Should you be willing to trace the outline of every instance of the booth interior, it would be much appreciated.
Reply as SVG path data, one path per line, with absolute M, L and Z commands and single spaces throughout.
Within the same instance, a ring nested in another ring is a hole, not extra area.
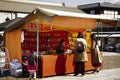
M 27 62 L 31 51 L 34 53 L 37 59 L 36 60 L 38 67 L 38 75 L 39 77 L 43 77 L 57 75 L 72 73 L 74 72 L 74 64 L 75 66 L 74 59 L 74 52 L 72 51 L 74 47 L 74 42 L 76 41 L 78 34 L 78 32 L 82 31 L 85 38 L 87 42 L 87 46 L 88 62 L 85 63 L 85 70 L 92 70 L 93 68 L 91 64 L 91 53 L 89 48 L 91 45 L 91 37 L 90 39 L 91 31 L 88 30 L 91 30 L 95 28 L 96 28 L 96 19 L 85 18 L 77 16 L 75 17 L 70 15 L 66 16 L 66 15 L 61 16 L 60 14 L 52 13 L 48 11 L 41 10 L 41 8 L 37 8 L 31 13 L 27 16 L 18 22 L 17 22 L 14 24 L 9 25 L 5 32 L 5 39 L 6 43 L 5 44 L 6 46 L 9 50 L 9 52 L 11 60 L 15 58 L 17 58 L 22 63 Z M 61 54 L 56 54 L 56 51 L 55 51 L 58 44 L 61 39 L 64 39 L 65 41 L 65 45 L 64 50 L 65 48 L 65 53 Z M 26 73 L 26 67 L 24 64 L 23 70 L 23 74 Z M 65 15 L 64 11 L 63 12 Z M 15 44 L 14 46 L 12 45 Z
M 74 71 L 74 64 L 75 66 L 74 59 L 74 54 L 73 50 L 74 48 L 74 44 L 77 38 L 78 34 L 78 32 L 82 32 L 86 41 L 87 41 L 87 47 L 86 51 L 87 51 L 88 60 L 85 64 L 85 69 L 86 71 L 94 69 L 94 68 L 91 63 L 91 53 L 90 49 L 91 45 L 91 32 L 92 30 L 97 28 L 98 27 L 97 22 L 99 20 L 102 22 L 109 22 L 111 25 L 116 24 L 116 21 L 116 20 L 98 17 L 91 15 L 86 14 L 82 11 L 75 8 L 48 6 L 41 6 L 32 11 L 31 13 L 22 19 L 9 23 L 5 28 L 4 34 L 5 36 L 5 46 L 9 51 L 10 61 L 12 61 L 14 59 L 18 59 L 20 63 L 22 63 L 22 68 L 23 74 L 26 74 L 26 65 L 23 64 L 27 62 L 29 57 L 32 51 L 35 55 L 38 68 L 38 76 L 41 77 L 51 76 L 64 74 L 73 73 Z M 62 54 L 56 54 L 56 48 L 61 39 L 64 39 L 65 41 L 65 48 L 64 46 L 65 52 Z M 111 23 L 111 21 L 114 22 L 115 22 L 115 23 Z
M 38 65 L 38 76 L 41 77 L 57 75 L 67 74 L 69 73 L 73 73 L 74 71 L 74 64 L 75 66 L 74 59 L 74 52 L 71 51 L 74 49 L 74 42 L 75 42 L 77 38 L 78 32 L 71 33 L 66 31 L 57 31 L 43 32 L 39 32 L 39 40 L 38 38 L 39 43 L 37 45 L 37 39 L 36 37 L 37 35 L 35 31 L 29 31 L 23 30 L 25 31 L 22 31 L 24 38 L 23 42 L 21 43 L 22 51 L 23 51 L 22 58 L 22 62 L 28 61 L 27 60 L 26 56 L 27 57 L 29 57 L 31 51 L 36 55 L 38 55 L 36 61 Z M 91 32 L 87 31 L 84 31 L 83 33 L 86 40 L 87 40 L 88 44 L 87 52 L 89 61 L 85 63 L 85 69 L 86 71 L 94 69 L 93 68 L 91 64 L 91 53 L 89 49 L 89 48 L 91 44 L 91 40 L 90 38 Z M 64 45 L 65 52 L 62 54 L 57 54 L 56 52 L 56 48 L 62 38 L 63 39 L 65 40 L 65 47 Z M 39 47 L 39 51 L 38 53 L 36 52 L 37 48 L 36 45 L 40 46 Z M 23 74 L 25 74 L 26 73 L 25 66 L 23 69 Z

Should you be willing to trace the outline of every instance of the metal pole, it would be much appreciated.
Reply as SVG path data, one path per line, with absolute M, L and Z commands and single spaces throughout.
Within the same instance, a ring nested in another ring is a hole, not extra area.
M 97 21 L 97 29 L 98 41 L 99 39 L 99 30 L 100 26 L 98 25 L 100 25 L 100 21 L 98 19 Z
M 37 41 L 36 39 L 37 43 L 36 47 L 37 49 L 36 48 L 37 52 L 36 50 L 37 53 L 36 55 L 37 59 L 37 68 L 38 66 L 38 59 L 39 61 L 38 57 L 39 53 L 38 55 L 39 51 L 39 19 L 36 19 L 36 29 Z

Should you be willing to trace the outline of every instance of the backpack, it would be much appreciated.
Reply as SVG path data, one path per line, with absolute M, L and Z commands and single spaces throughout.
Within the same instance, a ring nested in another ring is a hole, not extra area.
M 84 45 L 82 44 L 81 46 L 77 46 L 77 52 L 82 52 L 86 49 L 84 49 Z

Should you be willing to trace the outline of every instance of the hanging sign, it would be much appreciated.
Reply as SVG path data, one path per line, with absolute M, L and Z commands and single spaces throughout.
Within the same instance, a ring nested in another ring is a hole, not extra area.
M 29 23 L 28 26 L 28 28 L 36 28 L 36 24 L 34 23 Z
M 39 30 L 42 31 L 51 31 L 52 29 L 50 25 L 44 24 L 39 24 Z

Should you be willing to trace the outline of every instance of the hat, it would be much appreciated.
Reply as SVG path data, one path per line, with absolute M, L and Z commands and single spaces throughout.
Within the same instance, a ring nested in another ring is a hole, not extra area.
M 77 38 L 83 38 L 83 33 L 81 32 L 79 32 Z

